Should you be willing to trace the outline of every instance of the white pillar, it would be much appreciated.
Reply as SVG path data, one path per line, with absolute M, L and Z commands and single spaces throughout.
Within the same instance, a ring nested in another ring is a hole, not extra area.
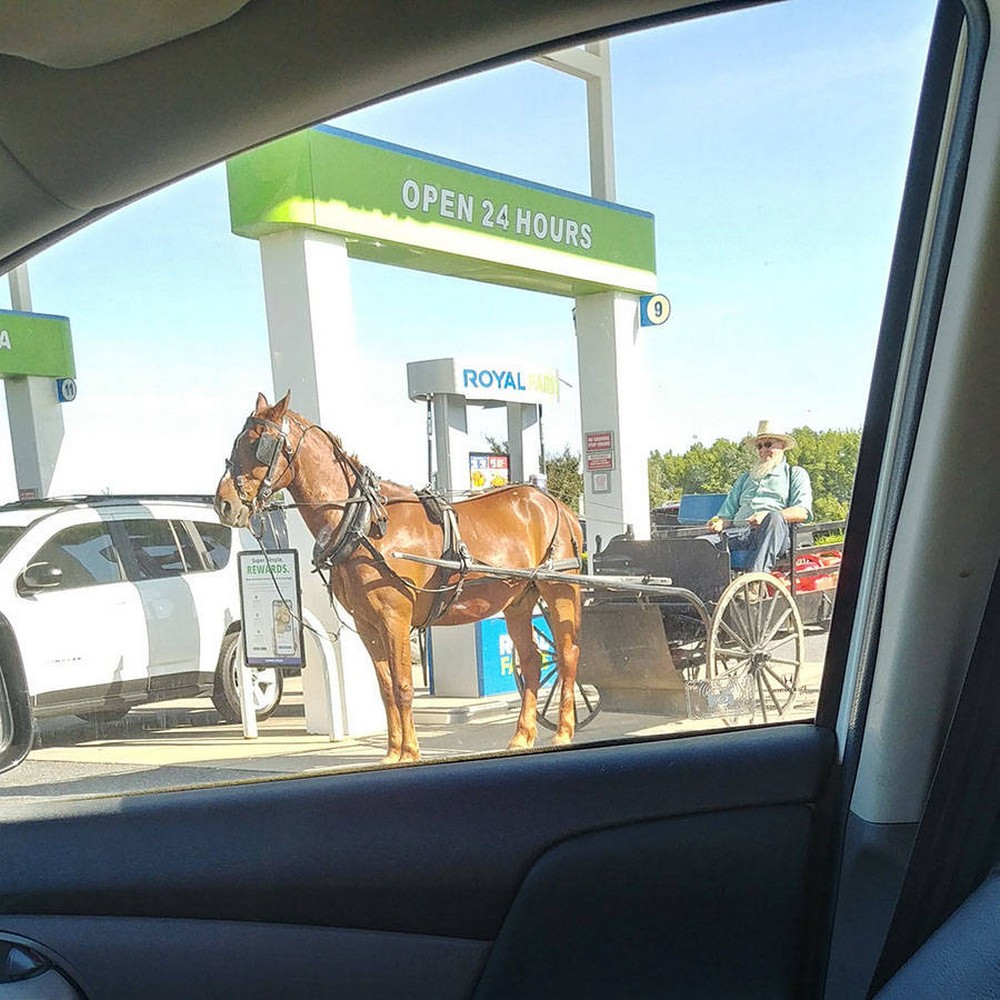
M 595 550 L 595 536 L 601 534 L 604 543 L 631 525 L 636 539 L 649 538 L 648 446 L 651 422 L 658 418 L 645 407 L 646 374 L 643 357 L 643 339 L 638 314 L 637 296 L 609 291 L 576 299 L 576 326 L 583 440 L 581 455 L 589 552 Z M 588 470 L 587 434 L 611 432 L 611 469 Z
M 467 405 L 464 396 L 453 394 L 435 394 L 432 403 L 437 467 L 436 488 L 446 495 L 469 490 L 469 458 L 467 414 Z
M 56 395 L 55 380 L 39 377 L 8 377 L 5 381 L 7 411 L 11 435 L 14 465 L 19 497 L 30 499 L 49 495 L 64 435 L 64 426 L 61 406 Z
M 345 436 L 345 448 L 362 456 L 377 443 L 364 439 L 364 405 L 359 392 L 364 383 L 356 340 L 346 241 L 338 236 L 294 228 L 260 238 L 262 267 L 275 394 L 280 398 L 288 388 L 292 390 L 291 408 L 338 436 Z M 344 685 L 344 731 L 352 737 L 385 730 L 385 717 L 372 664 L 358 636 L 348 627 L 339 632 Z M 299 517 L 289 518 L 290 539 L 301 554 L 303 603 L 331 635 L 338 634 L 342 615 L 332 608 L 318 576 L 311 573 L 312 538 Z M 309 732 L 337 732 L 339 727 L 330 716 L 329 694 L 315 656 L 309 660 L 307 642 L 307 667 L 303 677 L 303 693 Z
M 372 663 L 348 616 L 336 605 L 331 605 L 328 592 L 318 574 L 311 572 L 312 535 L 298 512 L 293 509 L 288 511 L 289 544 L 299 551 L 302 602 L 305 613 L 305 668 L 302 674 L 302 684 L 306 731 L 312 734 L 329 734 L 333 738 L 365 736 L 386 731 L 386 721 Z M 332 698 L 329 683 L 332 678 L 339 689 Z
M 340 437 L 346 434 L 345 447 L 363 456 L 366 442 L 359 440 L 363 427 L 359 387 L 363 384 L 361 361 L 357 347 L 346 242 L 339 236 L 308 230 L 290 229 L 260 238 L 260 244 L 275 396 L 280 398 L 288 388 L 292 390 L 291 408 Z
M 507 436 L 510 461 L 510 478 L 512 482 L 527 482 L 531 475 L 542 472 L 540 460 L 541 446 L 541 425 L 539 417 L 539 408 L 537 404 L 517 403 L 507 403 Z
M 610 45 L 607 39 L 585 44 L 585 51 L 596 57 L 597 71 L 586 76 L 587 106 L 591 191 L 594 197 L 613 202 L 616 198 L 611 83 Z
M 5 380 L 6 401 L 12 445 L 15 474 L 19 497 L 30 499 L 49 495 L 64 435 L 63 413 L 56 394 L 55 379 L 31 376 L 10 377 Z M 12 308 L 17 311 L 30 312 L 32 308 L 26 264 L 12 270 L 8 276 Z

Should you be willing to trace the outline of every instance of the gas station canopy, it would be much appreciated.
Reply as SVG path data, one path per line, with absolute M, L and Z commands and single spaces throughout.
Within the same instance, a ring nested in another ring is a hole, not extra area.
M 326 126 L 320 126 L 245 153 L 227 163 L 232 230 L 239 235 L 257 239 L 290 227 L 306 227 L 344 236 L 349 257 L 567 296 L 579 296 L 612 290 L 640 294 L 655 291 L 654 217 L 648 212 L 549 187 Z

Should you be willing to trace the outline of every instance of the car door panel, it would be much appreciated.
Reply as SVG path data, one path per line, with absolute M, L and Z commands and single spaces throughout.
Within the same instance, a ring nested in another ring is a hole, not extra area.
M 143 638 L 136 619 L 137 603 L 130 583 L 122 582 L 20 597 L 14 620 L 25 661 L 31 666 L 29 681 L 36 706 L 41 711 L 68 705 L 100 704 L 117 698 L 145 700 L 147 687 Z
M 0 928 L 32 934 L 28 916 L 168 918 L 178 921 L 219 922 L 284 923 L 302 930 L 301 953 L 317 927 L 411 936 L 428 965 L 438 962 L 440 937 L 458 942 L 455 961 L 474 964 L 484 952 L 468 943 L 498 943 L 481 986 L 483 996 L 503 995 L 513 980 L 520 995 L 552 995 L 554 970 L 536 978 L 545 956 L 524 960 L 524 946 L 543 919 L 551 958 L 573 966 L 582 989 L 592 960 L 605 963 L 614 941 L 629 940 L 628 960 L 609 965 L 641 995 L 666 967 L 684 983 L 739 987 L 750 967 L 761 992 L 793 995 L 804 941 L 808 862 L 813 846 L 813 806 L 822 795 L 835 756 L 832 734 L 804 724 L 762 730 L 717 734 L 681 741 L 599 747 L 487 760 L 68 803 L 5 824 L 0 896 L 9 912 Z M 57 938 L 42 939 L 84 974 L 109 945 L 106 933 L 91 959 L 85 933 L 68 952 Z M 437 982 L 436 996 L 467 995 L 469 978 L 456 970 L 454 983 Z M 379 995 L 368 986 L 381 973 L 362 963 L 352 995 Z M 709 975 L 704 966 L 718 953 L 744 956 Z M 121 948 L 134 931 L 123 921 Z M 707 908 L 706 893 L 726 904 Z
M 449 938 L 310 926 L 203 920 L 126 919 L 118 917 L 15 916 L 0 918 L 0 937 L 4 931 L 42 942 L 56 964 L 92 998 L 112 997 L 166 1000 L 230 997 L 296 997 L 351 998 L 366 997 L 447 998 L 470 996 L 490 950 L 487 942 Z
M 114 522 L 120 548 L 125 554 L 126 567 L 142 606 L 148 649 L 148 687 L 154 697 L 182 691 L 187 687 L 196 687 L 200 652 L 197 608 L 184 568 L 184 562 L 170 521 L 149 516 L 138 518 L 133 515 Z

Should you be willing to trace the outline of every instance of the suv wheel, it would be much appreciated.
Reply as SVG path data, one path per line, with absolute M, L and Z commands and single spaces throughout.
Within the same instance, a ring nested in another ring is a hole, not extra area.
M 239 631 L 225 636 L 221 646 L 212 697 L 213 703 L 226 722 L 239 723 L 242 719 L 240 705 L 240 655 L 241 637 Z M 272 715 L 279 705 L 283 691 L 283 678 L 280 670 L 274 667 L 253 669 L 251 673 L 253 678 L 253 702 L 258 722 Z

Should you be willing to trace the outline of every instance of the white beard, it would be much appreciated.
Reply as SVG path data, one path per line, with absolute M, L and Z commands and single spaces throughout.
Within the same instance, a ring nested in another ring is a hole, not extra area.
M 752 466 L 749 472 L 752 479 L 759 481 L 774 470 L 782 461 L 784 457 L 784 452 L 780 450 L 775 450 L 771 457 L 757 462 Z

